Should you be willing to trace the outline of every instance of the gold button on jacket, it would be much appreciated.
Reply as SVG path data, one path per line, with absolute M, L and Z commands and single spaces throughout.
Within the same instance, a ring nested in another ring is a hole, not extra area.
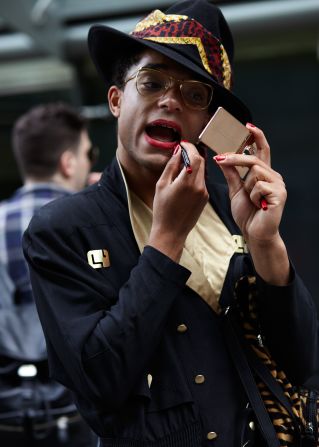
M 187 331 L 188 329 L 186 325 L 185 324 L 181 324 L 177 326 L 177 330 L 179 333 L 183 333 Z
M 210 432 L 207 434 L 207 438 L 208 440 L 212 440 L 217 438 L 217 433 L 212 431 L 213 432 Z
M 197 384 L 201 384 L 205 382 L 205 376 L 203 375 L 199 375 L 201 374 L 195 376 L 195 383 Z

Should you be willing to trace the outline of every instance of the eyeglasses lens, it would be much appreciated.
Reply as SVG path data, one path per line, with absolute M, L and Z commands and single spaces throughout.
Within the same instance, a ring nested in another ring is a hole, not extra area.
M 137 76 L 137 89 L 140 94 L 145 96 L 154 95 L 162 95 L 169 85 L 169 78 L 163 73 L 159 71 L 151 69 L 143 69 L 145 70 L 140 70 Z
M 184 101 L 190 106 L 194 108 L 202 109 L 206 108 L 209 104 L 211 99 L 212 94 L 212 90 L 206 85 L 200 82 L 194 81 L 185 81 L 181 86 L 181 91 Z

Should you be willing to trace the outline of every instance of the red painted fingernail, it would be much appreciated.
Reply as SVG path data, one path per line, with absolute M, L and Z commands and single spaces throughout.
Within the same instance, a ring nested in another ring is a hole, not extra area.
M 266 200 L 267 199 L 262 198 L 260 204 L 262 209 L 265 211 L 268 209 L 268 204 Z
M 173 154 L 174 155 L 176 155 L 178 152 L 180 148 L 180 146 L 181 145 L 177 144 L 174 149 Z
M 181 141 L 181 142 L 185 142 L 188 143 L 189 141 L 184 139 L 182 140 Z
M 222 161 L 226 159 L 226 156 L 224 155 L 217 155 L 213 157 L 215 161 Z
M 186 167 L 186 170 L 188 174 L 191 174 L 192 172 L 192 168 L 193 167 L 190 166 Z
M 247 122 L 247 125 L 254 128 L 256 127 L 254 124 Z

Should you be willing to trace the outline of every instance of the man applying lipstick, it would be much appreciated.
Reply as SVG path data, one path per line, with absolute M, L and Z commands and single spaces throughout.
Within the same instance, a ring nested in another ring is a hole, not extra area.
M 186 105 L 182 95 L 181 85 L 176 82 L 162 94 L 158 95 L 157 88 L 172 79 L 187 81 L 194 81 L 194 75 L 178 64 L 161 54 L 153 50 L 147 49 L 142 52 L 138 62 L 128 69 L 125 79 L 118 82 L 125 85 L 124 91 L 115 85 L 111 86 L 108 93 L 110 110 L 118 120 L 118 143 L 117 156 L 126 175 L 128 184 L 134 184 L 134 191 L 151 209 L 152 206 L 156 183 L 167 162 L 171 157 L 177 144 L 183 139 L 195 142 L 200 132 L 208 121 L 210 116 L 208 109 L 195 109 Z M 209 100 L 211 92 L 205 83 L 203 92 L 205 101 Z M 197 87 L 198 76 L 195 76 L 195 86 L 202 92 L 202 86 Z M 138 73 L 138 79 L 136 75 L 140 66 L 144 69 Z M 196 175 L 189 181 L 196 182 Z M 163 80 L 159 77 L 158 73 L 163 74 Z M 141 94 L 137 89 L 137 84 L 139 89 L 143 89 Z M 155 79 L 151 78 L 155 72 Z
M 267 431 L 246 390 L 226 342 L 223 314 L 235 305 L 234 292 L 244 283 L 244 299 L 256 291 L 260 321 L 260 343 L 267 340 L 267 349 L 297 385 L 313 373 L 317 323 L 312 299 L 291 265 L 278 229 L 286 198 L 286 192 L 282 177 L 270 167 L 270 148 L 262 131 L 252 125 L 249 110 L 231 91 L 233 44 L 228 26 L 219 9 L 206 0 L 186 0 L 175 4 L 164 13 L 157 10 L 138 23 L 130 36 L 103 25 L 95 25 L 89 32 L 89 50 L 98 71 L 107 85 L 109 108 L 118 121 L 116 157 L 106 169 L 99 183 L 70 198 L 45 207 L 31 222 L 24 239 L 25 255 L 29 263 L 33 289 L 47 341 L 52 376 L 74 391 L 81 413 L 99 437 L 101 447 L 228 447 L 269 445 Z M 205 177 L 205 159 L 194 145 L 217 106 L 222 106 L 248 126 L 255 138 L 257 153 L 251 156 L 232 154 L 215 158 L 227 181 L 227 188 Z M 250 169 L 244 182 L 239 178 L 236 168 L 240 164 Z M 192 172 L 187 172 L 182 158 L 180 144 L 186 150 Z M 261 196 L 267 199 L 268 209 L 264 212 L 259 205 Z

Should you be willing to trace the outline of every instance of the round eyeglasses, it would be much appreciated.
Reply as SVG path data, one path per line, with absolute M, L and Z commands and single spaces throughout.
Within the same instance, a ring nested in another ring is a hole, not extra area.
M 146 67 L 140 67 L 135 74 L 125 80 L 124 85 L 131 80 L 135 79 L 137 92 L 143 96 L 156 99 L 161 97 L 166 92 L 176 84 L 179 85 L 182 98 L 186 105 L 191 108 L 197 110 L 204 110 L 208 108 L 211 102 L 213 94 L 213 88 L 211 85 L 195 80 L 183 80 L 177 79 L 160 70 Z

